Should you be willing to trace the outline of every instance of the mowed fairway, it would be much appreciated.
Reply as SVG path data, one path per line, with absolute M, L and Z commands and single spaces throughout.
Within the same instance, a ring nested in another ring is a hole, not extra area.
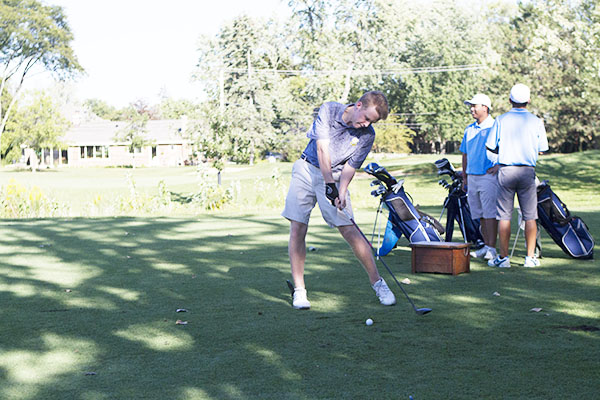
M 431 314 L 417 316 L 383 267 L 379 268 L 399 300 L 395 307 L 380 307 L 364 273 L 337 232 L 328 228 L 315 211 L 306 244 L 317 249 L 308 253 L 306 279 L 313 308 L 309 311 L 292 310 L 285 280 L 289 278 L 287 251 L 288 225 L 275 208 L 256 212 L 229 209 L 197 216 L 66 218 L 0 221 L 0 399 L 256 399 L 468 399 L 593 399 L 600 393 L 600 261 L 568 258 L 543 231 L 543 265 L 535 269 L 520 268 L 525 244 L 520 238 L 511 270 L 497 270 L 473 260 L 469 275 L 410 274 L 410 251 L 405 238 L 386 260 L 399 279 L 410 278 L 405 288 L 418 307 L 431 307 Z M 544 158 L 537 175 L 549 181 L 574 214 L 582 217 L 596 238 L 600 237 L 598 152 Z M 444 194 L 431 167 L 434 155 L 412 165 L 405 161 L 380 161 L 394 171 L 409 170 L 417 175 L 402 176 L 411 195 L 428 212 L 439 215 Z M 369 178 L 360 176 L 352 190 L 358 196 L 357 222 L 368 235 L 372 230 L 377 200 L 370 197 Z M 243 181 L 250 185 L 255 178 L 250 175 Z M 375 320 L 373 326 L 364 325 L 367 318 Z M 286 175 L 289 165 L 280 166 Z

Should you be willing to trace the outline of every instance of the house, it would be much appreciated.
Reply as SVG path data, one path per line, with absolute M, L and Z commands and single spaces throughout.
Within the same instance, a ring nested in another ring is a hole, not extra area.
M 179 120 L 151 120 L 147 122 L 145 137 L 149 144 L 131 152 L 129 144 L 115 141 L 117 134 L 127 128 L 127 122 L 99 120 L 86 122 L 72 126 L 61 140 L 67 148 L 55 149 L 45 149 L 42 153 L 41 165 L 58 166 L 65 165 L 78 167 L 85 166 L 174 166 L 188 164 L 193 158 L 193 148 L 191 140 L 186 138 L 187 119 L 183 118 Z M 25 159 L 29 159 L 30 149 L 24 149 L 23 155 Z

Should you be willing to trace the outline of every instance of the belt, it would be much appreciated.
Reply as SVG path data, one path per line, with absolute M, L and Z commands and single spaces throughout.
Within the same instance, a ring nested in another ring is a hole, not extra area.
M 309 161 L 309 160 L 305 153 L 302 153 L 300 157 L 303 160 L 312 165 L 316 167 L 316 165 L 315 165 Z

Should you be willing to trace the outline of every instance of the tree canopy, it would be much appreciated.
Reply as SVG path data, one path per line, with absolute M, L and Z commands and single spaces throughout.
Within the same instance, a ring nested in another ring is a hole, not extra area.
M 48 6 L 36 0 L 0 0 L 0 93 L 4 92 L 11 84 L 12 90 L 10 103 L 0 102 L 0 145 L 4 130 L 12 109 L 24 82 L 29 73 L 35 68 L 41 68 L 51 73 L 60 79 L 70 76 L 79 71 L 83 71 L 70 45 L 73 36 L 61 7 L 53 6 Z M 5 96 L 0 96 L 0 100 L 5 100 Z
M 388 0 L 288 0 L 291 16 L 280 23 L 242 16 L 223 26 L 217 36 L 200 39 L 197 78 L 207 89 L 211 121 L 198 126 L 197 135 L 203 136 L 209 128 L 227 135 L 228 139 L 220 142 L 221 149 L 230 146 L 230 156 L 241 161 L 251 159 L 252 154 L 269 149 L 292 155 L 296 150 L 285 148 L 290 144 L 297 146 L 312 120 L 313 109 L 326 101 L 354 102 L 365 90 L 377 89 L 387 94 L 394 116 L 390 126 L 398 126 L 403 138 L 412 137 L 412 151 L 451 151 L 472 119 L 463 101 L 482 91 L 493 99 L 493 111 L 496 115 L 509 109 L 508 94 L 512 85 L 519 82 L 527 84 L 533 89 L 530 110 L 545 120 L 552 151 L 576 151 L 600 146 L 595 134 L 600 103 L 599 63 L 600 35 L 598 2 L 594 0 L 563 2 L 556 0 L 532 0 L 515 3 L 506 1 L 473 3 L 467 2 Z

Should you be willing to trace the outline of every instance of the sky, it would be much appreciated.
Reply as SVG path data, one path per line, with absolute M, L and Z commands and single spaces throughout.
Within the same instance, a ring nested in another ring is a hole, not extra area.
M 197 62 L 196 45 L 201 34 L 216 35 L 223 24 L 241 14 L 257 17 L 279 17 L 287 12 L 287 0 L 125 0 L 43 0 L 45 4 L 62 6 L 74 36 L 72 47 L 86 73 L 71 85 L 77 98 L 81 100 L 92 98 L 101 99 L 116 107 L 122 107 L 139 99 L 145 100 L 149 104 L 157 104 L 161 91 L 176 99 L 202 99 L 201 90 L 189 79 Z M 27 89 L 50 87 L 54 83 L 46 72 L 31 78 Z

